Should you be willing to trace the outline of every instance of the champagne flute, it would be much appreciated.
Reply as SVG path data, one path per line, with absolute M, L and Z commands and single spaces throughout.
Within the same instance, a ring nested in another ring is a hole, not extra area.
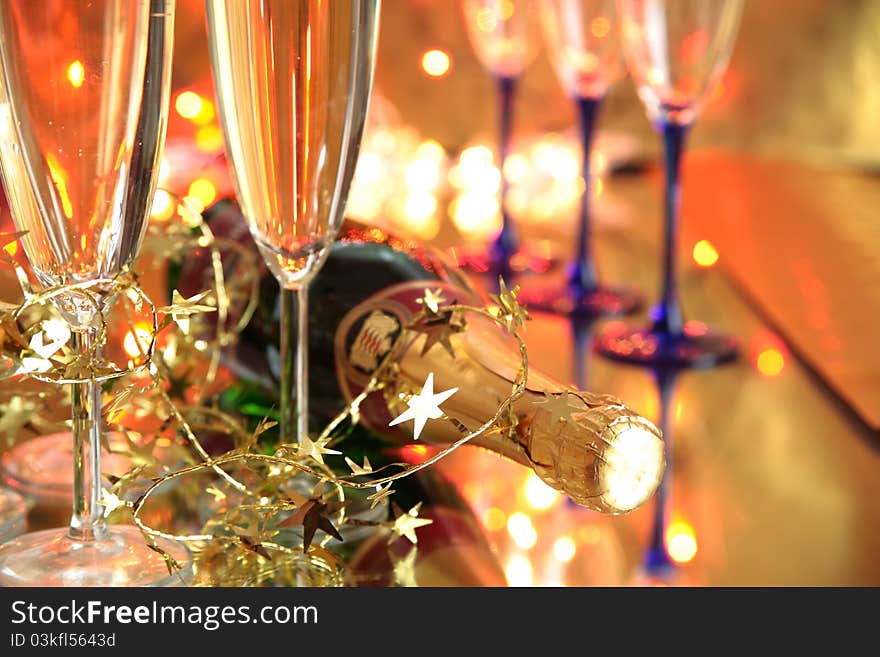
M 508 185 L 504 175 L 504 165 L 510 149 L 514 100 L 517 80 L 537 54 L 539 39 L 538 17 L 534 0 L 463 0 L 463 10 L 465 23 L 471 44 L 480 63 L 496 80 L 499 98 L 499 167 L 501 174 L 500 202 L 502 221 L 502 228 L 490 247 L 486 262 L 477 263 L 475 269 L 508 276 L 512 273 L 511 259 L 519 252 L 519 240 L 514 223 L 505 206 L 505 201 Z
M 680 164 L 686 135 L 727 66 L 735 39 L 744 0 L 619 0 L 617 6 L 621 21 L 621 33 L 624 55 L 648 115 L 662 135 L 665 154 L 665 206 L 662 299 L 651 311 L 652 325 L 645 329 L 610 327 L 598 335 L 597 350 L 606 357 L 623 362 L 665 367 L 709 367 L 736 358 L 737 348 L 735 339 L 708 330 L 701 323 L 685 323 L 679 300 L 675 256 L 679 209 Z
M 365 122 L 372 86 L 380 0 L 206 0 L 211 60 L 220 117 L 239 200 L 253 236 L 267 264 L 281 285 L 281 433 L 284 443 L 301 441 L 308 433 L 308 285 L 322 267 L 340 226 Z M 291 327 L 297 324 L 297 344 L 294 352 Z M 292 402 L 291 383 L 295 379 L 296 408 Z
M 579 213 L 576 260 L 568 265 L 567 280 L 564 285 L 540 286 L 524 290 L 522 299 L 531 308 L 564 314 L 584 316 L 593 318 L 631 312 L 641 304 L 641 296 L 632 290 L 601 286 L 592 252 L 590 228 L 591 150 L 597 117 L 602 101 L 611 85 L 624 74 L 624 68 L 618 41 L 618 29 L 614 0 L 545 0 L 541 5 L 541 15 L 544 37 L 554 69 L 564 89 L 578 109 L 583 147 L 582 174 L 585 185 Z
M 143 238 L 165 136 L 173 29 L 173 0 L 53 0 L 45 2 L 9 0 L 0 4 L 0 93 L 5 104 L 4 146 L 0 151 L 0 171 L 17 229 L 28 231 L 21 241 L 37 279 L 45 286 L 91 282 L 90 296 L 71 292 L 56 298 L 56 306 L 70 328 L 70 345 L 82 355 L 95 357 L 99 345 L 94 344 L 99 307 L 106 309 L 112 301 L 109 281 L 132 262 Z M 135 526 L 107 526 L 101 501 L 101 389 L 94 381 L 73 384 L 72 412 L 74 483 L 73 512 L 69 528 L 29 533 L 0 547 L 0 585 L 61 586 L 126 586 L 175 584 L 183 574 L 169 575 L 165 559 L 149 545 Z M 189 551 L 176 541 L 157 539 L 155 545 L 182 564 L 189 563 Z

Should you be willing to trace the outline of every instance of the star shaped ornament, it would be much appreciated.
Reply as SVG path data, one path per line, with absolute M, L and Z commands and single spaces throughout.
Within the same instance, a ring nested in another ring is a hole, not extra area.
M 428 419 L 438 419 L 444 415 L 439 405 L 447 400 L 458 391 L 457 387 L 435 394 L 433 390 L 433 371 L 428 376 L 419 395 L 412 395 L 407 402 L 408 409 L 392 421 L 388 426 L 393 426 L 410 420 L 414 420 L 414 439 L 417 441 Z
M 580 406 L 570 404 L 570 399 L 572 395 L 566 391 L 554 396 L 546 390 L 544 392 L 545 400 L 534 404 L 547 410 L 551 415 L 551 424 L 563 420 L 574 426 L 578 425 L 571 416 L 572 412 L 583 412 L 585 409 L 582 401 Z
M 530 317 L 525 307 L 518 303 L 517 296 L 521 287 L 517 285 L 509 291 L 503 278 L 499 278 L 499 294 L 489 294 L 491 300 L 498 306 L 497 317 L 501 319 L 508 331 L 512 332 L 518 327 L 523 325 Z
M 437 314 L 439 310 L 439 305 L 446 302 L 446 299 L 443 297 L 441 289 L 437 289 L 433 291 L 428 288 L 425 288 L 423 297 L 415 301 L 433 314 Z
M 405 513 L 401 513 L 396 519 L 392 528 L 393 535 L 405 537 L 413 544 L 417 544 L 417 537 L 415 531 L 420 527 L 429 525 L 433 523 L 432 519 L 419 518 L 418 513 L 422 503 L 420 502 Z
M 325 446 L 330 440 L 330 438 L 325 438 L 314 441 L 304 434 L 300 438 L 300 453 L 305 456 L 310 457 L 322 465 L 325 465 L 323 455 L 338 455 L 342 452 L 333 449 L 329 449 Z

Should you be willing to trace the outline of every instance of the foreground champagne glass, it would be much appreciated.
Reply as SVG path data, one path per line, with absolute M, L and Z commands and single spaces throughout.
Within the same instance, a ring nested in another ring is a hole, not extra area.
M 686 134 L 726 68 L 736 36 L 744 0 L 619 0 L 617 6 L 621 21 L 621 32 L 624 55 L 650 118 L 662 134 L 665 153 L 665 206 L 662 300 L 651 311 L 652 325 L 648 329 L 615 328 L 604 331 L 598 336 L 597 349 L 601 354 L 618 361 L 666 367 L 709 367 L 736 357 L 736 342 L 731 338 L 708 331 L 702 324 L 685 324 L 679 301 L 675 257 L 677 228 L 679 219 L 680 167 Z
M 132 261 L 143 239 L 165 134 L 173 27 L 173 0 L 56 0 L 45 2 L 9 0 L 0 4 L 0 100 L 4 101 L 4 144 L 0 152 L 0 168 L 17 229 L 29 231 L 21 241 L 35 274 L 44 285 L 93 282 L 91 298 L 73 293 L 59 297 L 56 305 L 69 326 L 72 346 L 83 354 L 95 354 L 94 334 L 98 318 L 92 299 L 105 308 L 112 300 L 102 282 L 114 277 Z M 72 415 L 74 450 L 74 506 L 69 528 L 29 533 L 0 547 L 0 585 L 61 586 L 127 586 L 172 584 L 181 581 L 181 573 L 170 576 L 164 558 L 149 547 L 136 527 L 107 526 L 101 501 L 101 393 L 99 385 L 86 381 L 74 385 Z M 190 560 L 187 549 L 174 541 L 159 540 L 156 545 L 184 565 Z
M 540 36 L 537 8 L 534 0 L 463 0 L 464 20 L 472 47 L 482 66 L 495 78 L 499 97 L 499 169 L 502 173 L 500 193 L 502 228 L 490 247 L 487 260 L 476 264 L 476 269 L 490 272 L 497 281 L 497 273 L 508 277 L 512 271 L 511 259 L 517 254 L 520 245 L 515 226 L 505 207 L 505 200 L 508 186 L 503 173 L 504 165 L 510 149 L 514 100 L 517 80 L 536 55 Z
M 207 0 L 208 31 L 213 73 L 220 116 L 239 200 L 261 254 L 283 288 L 281 314 L 281 431 L 283 442 L 295 442 L 308 433 L 308 284 L 322 267 L 340 226 L 362 136 L 372 85 L 380 0 Z M 291 330 L 295 313 L 298 336 L 297 349 L 293 350 Z M 295 407 L 290 383 L 295 379 Z
M 613 0 L 546 0 L 540 4 L 545 43 L 556 73 L 566 93 L 574 101 L 579 115 L 583 147 L 582 158 L 582 175 L 585 185 L 582 196 L 578 226 L 576 258 L 568 267 L 566 284 L 529 287 L 524 290 L 522 298 L 529 308 L 592 318 L 634 311 L 641 303 L 640 295 L 632 290 L 608 287 L 600 284 L 595 260 L 593 256 L 590 226 L 591 184 L 591 151 L 597 115 L 609 87 L 622 76 L 624 69 L 618 41 L 618 23 Z

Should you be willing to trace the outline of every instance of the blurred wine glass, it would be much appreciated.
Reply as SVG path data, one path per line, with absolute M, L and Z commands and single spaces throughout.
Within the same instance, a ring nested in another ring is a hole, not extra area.
M 515 225 L 505 205 L 508 184 L 504 175 L 504 165 L 510 151 L 514 102 L 517 82 L 520 76 L 537 54 L 540 44 L 538 5 L 534 0 L 463 0 L 462 9 L 468 36 L 474 52 L 481 64 L 496 82 L 499 99 L 498 167 L 501 173 L 500 200 L 502 227 L 486 253 L 468 260 L 475 270 L 509 277 L 514 269 L 512 260 L 520 253 L 520 242 Z
M 221 120 L 238 198 L 252 235 L 265 260 L 282 287 L 281 324 L 281 432 L 283 443 L 303 442 L 308 433 L 308 285 L 322 267 L 340 227 L 364 127 L 372 87 L 380 0 L 207 0 L 208 31 L 213 75 Z M 297 334 L 296 348 L 292 345 L 294 326 Z
M 617 7 L 621 22 L 621 35 L 624 55 L 648 115 L 662 136 L 664 147 L 665 190 L 663 252 L 663 278 L 660 302 L 651 311 L 652 324 L 648 328 L 610 327 L 598 336 L 596 348 L 602 355 L 623 362 L 668 367 L 709 367 L 736 358 L 737 346 L 735 339 L 710 331 L 701 323 L 684 321 L 679 300 L 675 255 L 679 220 L 680 168 L 686 135 L 726 69 L 734 44 L 744 0 L 618 0 Z
M 26 232 L 21 241 L 35 275 L 43 285 L 89 284 L 89 294 L 71 291 L 54 298 L 65 323 L 57 329 L 80 357 L 89 360 L 100 359 L 100 345 L 95 342 L 100 313 L 112 303 L 112 279 L 130 265 L 143 239 L 165 136 L 173 30 L 173 0 L 54 0 L 47 2 L 12 0 L 0 4 L 0 99 L 3 146 L 0 150 L 0 169 L 16 228 Z M 99 383 L 85 379 L 72 385 L 72 412 L 74 484 L 73 511 L 69 528 L 30 533 L 0 546 L 0 584 L 42 586 L 128 586 L 178 583 L 183 574 L 169 576 L 167 562 L 135 526 L 107 526 L 101 501 L 102 396 Z M 154 546 L 185 567 L 190 560 L 187 548 L 174 541 L 154 538 Z
M 526 288 L 520 296 L 529 308 L 564 314 L 594 318 L 631 312 L 641 304 L 641 296 L 636 292 L 623 288 L 605 286 L 600 283 L 593 254 L 590 222 L 591 210 L 591 156 L 597 117 L 603 100 L 611 85 L 623 76 L 625 70 L 618 40 L 618 22 L 613 0 L 545 0 L 541 5 L 541 20 L 547 51 L 556 74 L 565 92 L 575 103 L 580 121 L 582 144 L 582 174 L 584 185 L 578 222 L 576 259 L 567 266 L 567 279 L 563 285 L 534 285 Z

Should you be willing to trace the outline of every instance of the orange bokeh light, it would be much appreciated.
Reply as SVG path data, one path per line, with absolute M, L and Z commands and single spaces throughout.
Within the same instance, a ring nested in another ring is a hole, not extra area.
M 151 330 L 151 326 L 144 324 L 138 324 L 131 330 L 126 333 L 123 342 L 123 348 L 128 355 L 133 358 L 144 355 L 149 347 L 152 337 Z
M 611 22 L 607 16 L 596 16 L 590 23 L 590 28 L 592 35 L 598 39 L 606 38 L 611 30 Z
M 756 366 L 761 375 L 768 377 L 774 377 L 778 375 L 783 371 L 785 364 L 784 356 L 780 350 L 770 347 L 760 351 L 756 359 Z
M 77 89 L 83 86 L 85 76 L 85 70 L 81 60 L 75 60 L 68 66 L 67 73 L 67 77 L 72 86 Z
M 712 243 L 704 239 L 699 241 L 694 245 L 692 254 L 694 262 L 699 266 L 708 268 L 714 266 L 717 262 L 719 258 L 719 253 Z
M 667 528 L 665 536 L 667 552 L 672 560 L 678 563 L 687 563 L 693 560 L 698 551 L 698 545 L 695 532 L 693 528 L 689 523 L 682 521 L 675 521 Z
M 183 91 L 175 98 L 175 109 L 180 116 L 186 119 L 193 119 L 198 116 L 203 109 L 203 99 L 196 93 L 192 91 Z
M 451 69 L 452 63 L 452 59 L 448 52 L 440 49 L 432 49 L 423 53 L 421 59 L 421 66 L 424 72 L 430 77 L 441 78 L 446 76 Z

